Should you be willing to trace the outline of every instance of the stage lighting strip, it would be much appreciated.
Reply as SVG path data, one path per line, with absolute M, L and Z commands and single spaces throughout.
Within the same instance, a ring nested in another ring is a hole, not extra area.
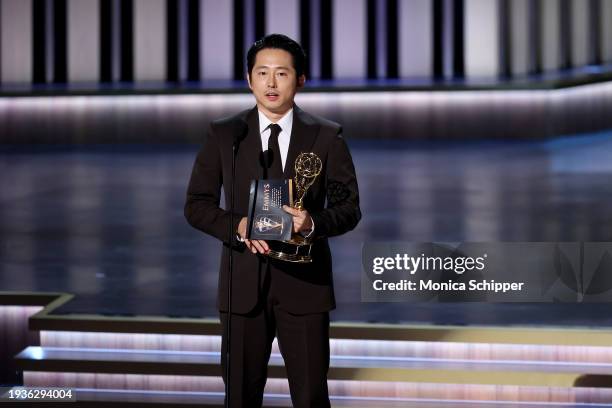
M 361 340 L 332 338 L 330 342 L 331 356 L 363 356 L 375 358 L 428 358 L 486 360 L 513 361 L 563 361 L 589 364 L 594 362 L 612 364 L 612 347 L 521 344 L 474 343 L 391 340 Z M 206 351 L 219 352 L 221 345 L 221 336 L 203 335 L 186 335 L 164 334 L 53 331 L 44 330 L 40 333 L 41 347 L 71 347 L 87 349 L 102 349 L 149 350 L 179 352 L 199 352 Z M 273 353 L 280 354 L 276 339 L 272 347 Z
M 432 357 L 418 357 L 355 355 L 344 355 L 331 355 L 332 364 L 339 362 L 344 366 L 348 366 L 348 362 L 355 361 L 357 367 L 367 368 L 372 367 L 371 362 L 381 363 L 385 367 L 402 367 L 402 363 L 408 364 L 412 363 L 437 364 L 462 364 L 475 363 L 499 364 L 504 366 L 523 365 L 540 365 L 548 367 L 565 366 L 570 368 L 581 367 L 608 369 L 605 373 L 612 373 L 612 363 L 572 361 L 546 361 L 526 359 L 500 359 L 478 358 L 454 358 Z M 32 346 L 27 349 L 33 359 L 44 360 L 46 352 L 79 352 L 97 354 L 122 354 L 129 355 L 140 354 L 145 355 L 211 357 L 221 356 L 219 351 L 177 351 L 146 349 L 125 349 L 103 348 L 71 347 L 40 347 Z M 271 359 L 282 361 L 282 356 L 279 352 L 271 354 Z M 171 361 L 164 358 L 164 362 Z
M 373 402 L 385 405 L 377 405 L 376 408 L 405 408 L 405 403 L 418 404 L 444 404 L 444 408 L 455 408 L 471 406 L 496 407 L 503 408 L 508 406 L 525 408 L 548 407 L 586 407 L 595 407 L 599 408 L 612 407 L 612 404 L 576 402 L 546 402 L 475 400 L 445 399 L 421 398 L 399 398 L 356 396 L 340 396 L 330 395 L 331 402 L 351 403 L 357 403 L 357 407 L 366 407 L 358 403 L 366 402 Z M 153 395 L 167 397 L 178 397 L 183 399 L 186 397 L 209 397 L 223 399 L 224 392 L 177 392 L 140 390 L 134 391 L 129 390 L 113 389 L 76 388 L 77 393 L 83 398 L 83 393 L 100 394 L 129 394 L 132 396 L 142 395 L 147 397 Z M 264 393 L 264 406 L 272 400 L 290 402 L 290 396 L 287 394 L 282 394 Z M 88 400 L 85 395 L 84 401 Z M 455 407 L 451 404 L 457 404 Z
M 551 405 L 562 404 L 578 404 L 586 406 L 590 403 L 599 405 L 612 404 L 612 390 L 589 388 L 543 387 L 525 386 L 521 387 L 502 385 L 479 385 L 383 382 L 329 380 L 329 390 L 333 399 L 359 399 L 375 401 L 407 401 L 422 402 L 426 401 L 455 402 L 467 404 L 471 402 L 494 402 L 499 403 Z M 155 375 L 145 378 L 140 375 L 129 374 L 123 375 L 109 374 L 32 372 L 25 372 L 24 381 L 31 386 L 42 386 L 48 382 L 65 387 L 79 388 L 89 388 L 95 391 L 106 392 L 116 391 L 127 393 L 151 392 L 183 395 L 191 393 L 209 394 L 222 393 L 223 383 L 219 377 L 205 377 L 193 378 L 189 376 Z M 270 378 L 266 386 L 266 395 L 288 396 L 289 390 L 286 379 Z M 164 388 L 151 390 L 118 388 L 129 386 L 126 384 L 156 384 Z M 198 389 L 186 389 L 190 386 L 202 388 Z

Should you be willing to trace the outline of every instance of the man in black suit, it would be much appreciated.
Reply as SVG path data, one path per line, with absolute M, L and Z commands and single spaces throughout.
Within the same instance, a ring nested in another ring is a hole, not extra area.
M 292 401 L 295 407 L 330 407 L 326 378 L 329 365 L 329 311 L 335 308 L 331 255 L 327 238 L 345 233 L 356 226 L 361 217 L 356 178 L 351 156 L 341 133 L 341 125 L 304 112 L 294 104 L 294 96 L 304 83 L 305 54 L 300 45 L 284 35 L 272 34 L 254 43 L 247 56 L 249 86 L 257 102 L 255 108 L 211 123 L 206 140 L 195 161 L 188 189 L 184 215 L 192 226 L 221 240 L 223 244 L 218 291 L 218 305 L 223 329 L 222 366 L 226 355 L 228 260 L 229 248 L 232 241 L 236 242 L 234 256 L 231 352 L 231 405 L 237 407 L 261 407 L 272 342 L 276 334 L 287 371 Z M 304 211 L 284 207 L 293 217 L 293 231 L 313 239 L 312 264 L 298 264 L 274 260 L 264 255 L 270 250 L 265 240 L 247 240 L 246 222 L 250 181 L 265 176 L 269 178 L 294 178 L 294 160 L 302 152 L 313 152 L 321 158 L 323 165 L 321 173 L 304 198 Z M 232 145 L 240 122 L 248 124 L 248 130 L 237 151 L 236 162 L 235 212 L 233 230 L 238 236 L 233 240 L 229 233 L 230 212 L 220 207 L 221 186 L 225 186 L 225 202 L 230 203 Z M 271 151 L 272 162 L 262 160 L 263 151 Z

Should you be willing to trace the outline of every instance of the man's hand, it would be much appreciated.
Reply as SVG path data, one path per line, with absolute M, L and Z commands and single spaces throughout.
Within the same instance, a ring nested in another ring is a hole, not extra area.
M 269 252 L 269 248 L 265 240 L 250 240 L 246 238 L 247 218 L 243 217 L 240 222 L 238 226 L 238 233 L 243 240 L 249 250 L 253 252 L 254 254 L 258 253 L 265 254 Z
M 307 232 L 311 231 L 313 226 L 311 217 L 307 210 L 300 210 L 284 205 L 282 209 L 293 216 L 293 229 L 294 233 Z

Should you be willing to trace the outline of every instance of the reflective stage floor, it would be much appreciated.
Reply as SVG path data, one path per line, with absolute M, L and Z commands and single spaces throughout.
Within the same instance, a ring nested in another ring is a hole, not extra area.
M 355 231 L 331 240 L 334 257 L 334 277 L 338 309 L 332 313 L 332 320 L 345 321 L 486 325 L 612 326 L 612 316 L 608 304 L 438 304 L 360 303 L 361 245 L 366 241 L 611 241 L 612 233 L 612 132 L 535 142 L 379 142 L 357 141 L 350 143 L 358 174 L 363 219 Z M 87 313 L 111 315 L 153 315 L 201 317 L 216 317 L 215 300 L 220 243 L 189 227 L 182 214 L 186 187 L 198 145 L 8 146 L 0 146 L 0 291 L 69 292 L 77 295 L 73 301 L 59 309 L 57 313 Z

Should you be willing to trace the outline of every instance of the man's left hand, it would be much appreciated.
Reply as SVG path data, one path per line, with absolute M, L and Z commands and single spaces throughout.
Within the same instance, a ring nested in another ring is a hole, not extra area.
M 293 229 L 294 233 L 306 232 L 304 233 L 311 232 L 313 224 L 311 217 L 307 210 L 300 210 L 284 205 L 282 209 L 293 216 Z

